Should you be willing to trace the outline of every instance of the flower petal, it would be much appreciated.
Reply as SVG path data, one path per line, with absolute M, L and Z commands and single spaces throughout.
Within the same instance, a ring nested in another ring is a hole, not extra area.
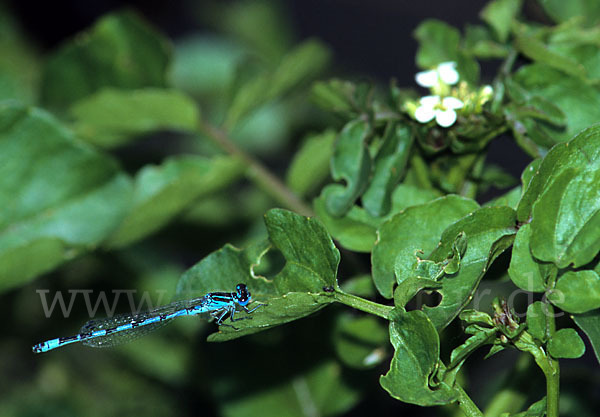
M 432 120 L 435 116 L 435 110 L 430 106 L 423 106 L 423 105 L 418 107 L 415 111 L 414 116 L 417 121 L 421 123 L 426 123 Z
M 436 95 L 427 95 L 429 96 L 424 96 L 420 98 L 419 103 L 423 106 L 430 107 L 434 108 L 433 107 L 441 103 L 441 99 L 440 96 Z
M 461 100 L 455 97 L 450 96 L 446 97 L 442 100 L 442 106 L 446 109 L 448 109 L 453 110 L 463 108 L 464 104 Z
M 490 85 L 486 85 L 482 87 L 480 94 L 484 96 L 490 96 L 490 98 L 493 94 L 493 87 Z
M 438 110 L 435 112 L 435 116 L 437 124 L 443 127 L 448 127 L 454 124 L 457 118 L 456 112 L 453 110 L 449 110 L 441 111 L 443 110 Z
M 429 88 L 435 86 L 438 82 L 438 75 L 437 71 L 433 70 L 425 71 L 418 72 L 415 76 L 415 80 L 417 84 L 423 87 Z
M 443 82 L 449 85 L 453 85 L 457 83 L 460 77 L 458 72 L 456 70 L 456 63 L 451 61 L 449 62 L 445 62 L 438 65 L 437 70 L 439 76 Z

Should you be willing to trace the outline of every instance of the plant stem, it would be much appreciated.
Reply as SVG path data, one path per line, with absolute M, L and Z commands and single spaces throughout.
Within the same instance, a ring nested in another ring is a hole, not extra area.
M 393 307 L 380 304 L 373 302 L 351 294 L 346 293 L 336 288 L 335 293 L 335 299 L 339 302 L 354 308 L 380 317 L 389 320 L 391 311 L 393 310 Z
M 468 395 L 459 384 L 455 384 L 455 391 L 458 395 L 458 404 L 462 412 L 468 417 L 483 417 L 483 413 L 471 399 Z
M 546 379 L 546 385 L 547 391 L 546 395 L 547 407 L 547 417 L 559 417 L 559 383 L 560 373 L 559 362 L 546 353 L 543 347 L 536 345 L 531 336 L 525 330 L 521 335 L 518 341 L 515 342 L 515 346 L 519 349 L 530 353 L 534 358 L 536 363 L 543 373 Z
M 305 216 L 314 216 L 313 210 L 306 204 L 260 162 L 239 148 L 236 144 L 231 141 L 226 132 L 205 122 L 200 122 L 199 130 L 208 137 L 224 151 L 242 161 L 247 167 L 246 175 L 250 180 L 254 182 L 277 202 L 287 208 Z
M 560 376 L 560 370 L 558 360 L 553 359 L 548 356 L 549 368 L 548 373 L 544 372 L 546 377 L 547 397 L 547 417 L 559 417 L 559 398 Z

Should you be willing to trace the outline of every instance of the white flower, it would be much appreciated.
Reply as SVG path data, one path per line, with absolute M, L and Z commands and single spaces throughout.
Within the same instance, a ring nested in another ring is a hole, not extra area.
M 431 70 L 418 72 L 415 77 L 416 83 L 423 87 L 429 88 L 437 86 L 440 82 L 440 81 L 448 85 L 455 85 L 459 80 L 459 74 L 456 70 L 456 63 L 452 61 L 440 63 L 435 69 Z
M 481 96 L 490 97 L 493 95 L 493 90 L 492 86 L 488 85 L 484 85 L 486 86 L 483 86 L 480 92 L 480 94 Z
M 461 108 L 465 105 L 462 101 L 454 97 L 449 96 L 442 99 L 437 95 L 423 96 L 419 101 L 419 105 L 416 109 L 414 115 L 415 119 L 421 123 L 427 123 L 435 118 L 438 125 L 444 127 L 448 127 L 455 123 L 457 117 L 456 110 Z

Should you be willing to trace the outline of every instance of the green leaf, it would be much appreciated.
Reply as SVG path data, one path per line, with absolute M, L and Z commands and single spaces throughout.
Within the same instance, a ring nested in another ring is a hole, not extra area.
M 332 130 L 327 130 L 321 133 L 308 136 L 304 141 L 300 149 L 295 155 L 289 168 L 286 175 L 286 182 L 291 189 L 300 196 L 304 196 L 313 192 L 319 187 L 329 174 L 329 163 L 333 153 L 333 145 L 337 134 Z
M 454 275 L 442 278 L 442 288 L 437 290 L 442 296 L 442 300 L 438 306 L 434 307 L 424 306 L 423 310 L 438 329 L 442 329 L 450 323 L 470 301 L 481 279 L 497 256 L 513 244 L 516 232 L 515 227 L 516 222 L 515 211 L 508 207 L 485 207 L 473 212 L 451 225 L 443 232 L 440 243 L 427 259 L 439 262 L 447 257 L 456 238 L 461 233 L 465 233 L 468 240 L 468 245 L 465 253 L 460 262 L 460 270 Z
M 74 129 L 79 136 L 96 145 L 104 147 L 114 147 L 129 142 L 137 136 L 160 129 L 183 130 L 192 131 L 198 128 L 199 112 L 195 102 L 185 95 L 175 90 L 149 88 L 131 91 L 105 88 L 77 102 L 70 108 L 70 112 L 74 119 Z
M 327 111 L 348 114 L 352 113 L 356 108 L 355 97 L 356 87 L 352 82 L 336 79 L 332 79 L 327 81 L 318 81 L 314 83 L 311 89 L 311 98 L 318 106 Z
M 254 54 L 260 55 L 261 59 L 277 62 L 285 53 L 291 49 L 294 36 L 294 30 L 289 23 L 289 18 L 286 7 L 282 4 L 262 0 L 258 1 L 222 4 L 217 10 L 212 10 L 210 6 L 206 8 L 212 12 L 204 13 L 204 24 L 209 27 L 217 26 L 220 32 L 225 32 L 228 38 L 232 38 L 241 43 L 249 46 Z
M 600 308 L 600 276 L 594 270 L 582 270 L 578 271 L 568 271 L 560 276 L 554 289 L 547 296 L 548 300 L 558 307 L 565 311 L 572 313 L 585 313 L 595 309 Z
M 600 184 L 598 180 L 600 173 L 600 126 L 592 126 L 582 132 L 570 141 L 553 147 L 543 160 L 532 179 L 517 208 L 518 218 L 521 222 L 531 222 L 531 250 L 534 256 L 542 261 L 555 262 L 561 269 L 571 264 L 577 267 L 584 265 L 592 260 L 600 249 L 600 239 L 597 232 L 600 220 Z
M 387 356 L 385 346 L 388 336 L 387 329 L 382 326 L 379 320 L 372 316 L 366 316 L 357 318 L 345 315 L 340 318 L 333 332 L 333 341 L 336 352 L 341 361 L 351 367 L 359 369 L 366 369 L 371 368 L 377 365 Z
M 228 417 L 253 417 L 259 415 L 263 417 L 278 417 L 284 415 L 288 417 L 305 417 L 309 415 L 320 416 L 339 415 L 349 410 L 359 399 L 359 392 L 344 380 L 341 367 L 337 362 L 327 361 L 312 368 L 288 381 L 272 381 L 271 385 L 265 388 L 254 387 L 251 395 L 228 395 L 223 401 L 221 407 L 222 415 Z M 243 381 L 242 389 L 247 389 L 248 381 Z
M 185 272 L 179 280 L 176 293 L 179 299 L 187 299 L 202 296 L 209 292 L 221 291 L 232 292 L 238 283 L 245 283 L 248 287 L 253 299 L 266 303 L 266 298 L 276 295 L 276 291 L 273 283 L 254 273 L 254 268 L 260 264 L 265 254 L 270 248 L 270 244 L 267 240 L 253 244 L 242 250 L 228 244 L 218 250 L 213 252 Z M 256 313 L 263 313 L 260 308 Z M 248 322 L 251 320 L 243 320 Z
M 443 231 L 450 225 L 469 213 L 478 209 L 479 205 L 472 200 L 453 195 L 449 195 L 418 206 L 411 207 L 395 215 L 379 227 L 379 239 L 375 244 L 372 254 L 372 271 L 375 284 L 379 292 L 386 298 L 391 298 L 393 294 L 393 288 L 396 282 L 400 283 L 409 277 L 417 259 L 415 255 L 415 251 L 431 252 L 436 246 Z
M 543 64 L 537 63 L 521 67 L 516 73 L 514 78 L 529 94 L 540 96 L 560 109 L 566 117 L 566 128 L 542 123 L 538 124 L 540 133 L 550 137 L 553 143 L 565 141 L 597 122 L 600 118 L 600 89 L 580 78 L 573 76 Z
M 583 314 L 577 314 L 571 316 L 577 325 L 588 337 L 595 353 L 598 362 L 600 363 L 600 309 L 599 309 Z
M 229 40 L 211 35 L 203 35 L 193 34 L 176 40 L 170 80 L 171 79 L 173 87 L 186 92 L 195 96 L 218 95 L 225 93 L 229 85 L 233 82 L 236 68 L 243 55 L 243 48 Z
M 506 86 L 509 94 L 515 103 L 509 105 L 504 110 L 506 114 L 509 114 L 516 119 L 525 121 L 528 118 L 537 120 L 547 122 L 558 127 L 563 128 L 567 122 L 565 113 L 557 105 L 542 97 L 530 93 L 515 82 L 510 79 L 506 80 Z M 537 137 L 532 135 L 532 138 L 537 139 Z
M 506 42 L 510 33 L 511 27 L 513 22 L 516 18 L 521 8 L 522 0 L 494 0 L 486 5 L 484 9 L 480 12 L 480 17 L 490 25 L 494 30 L 500 42 Z
M 331 162 L 331 170 L 333 179 L 337 181 L 342 180 L 346 182 L 346 186 L 337 184 L 327 186 L 323 192 L 325 197 L 327 209 L 331 215 L 340 217 L 345 214 L 367 187 L 371 170 L 371 158 L 368 151 L 366 142 L 371 133 L 370 125 L 366 121 L 356 120 L 347 123 L 336 140 L 333 158 Z
M 593 170 L 586 170 L 578 174 L 575 169 L 564 169 L 546 189 L 533 206 L 533 213 L 531 243 L 531 250 L 534 256 L 541 260 L 555 262 L 561 269 L 571 264 L 578 267 L 591 261 L 596 255 L 600 249 L 600 235 L 597 233 L 600 227 L 600 168 Z
M 582 64 L 568 57 L 550 50 L 542 41 L 533 36 L 528 36 L 524 34 L 515 38 L 514 43 L 516 49 L 535 62 L 543 64 L 569 75 L 579 78 L 586 78 L 586 71 Z
M 466 359 L 476 350 L 484 345 L 493 343 L 496 336 L 496 328 L 491 328 L 476 332 L 463 343 L 452 351 L 450 361 L 453 365 L 453 369 L 460 368 Z
M 403 308 L 413 299 L 418 292 L 424 289 L 429 290 L 435 290 L 441 288 L 442 284 L 438 281 L 431 279 L 418 276 L 416 271 L 415 275 L 410 276 L 402 281 L 394 290 L 393 297 L 394 295 L 394 306 Z M 434 267 L 437 266 L 434 262 Z
M 537 301 L 528 306 L 526 318 L 527 330 L 532 336 L 541 342 L 544 343 L 551 337 L 554 332 L 554 310 L 551 304 Z
M 585 352 L 585 344 L 575 330 L 571 328 L 559 329 L 555 334 L 553 334 L 547 345 L 549 354 L 555 358 L 566 358 L 575 359 L 581 357 Z
M 484 325 L 489 327 L 493 327 L 495 326 L 491 317 L 488 313 L 471 309 L 465 309 L 459 314 L 459 318 L 464 321 L 468 324 L 479 324 Z
M 329 214 L 326 208 L 325 199 L 323 195 L 314 200 L 314 208 L 320 219 L 325 225 L 329 233 L 345 248 L 359 252 L 370 252 L 376 240 L 376 231 L 379 226 L 393 215 L 409 207 L 427 202 L 439 197 L 440 193 L 434 190 L 420 188 L 403 184 L 399 184 L 392 194 L 392 208 L 387 216 L 377 218 L 372 216 L 364 209 L 356 205 L 352 206 L 348 212 L 342 217 L 335 217 Z
M 244 165 L 235 158 L 223 156 L 218 156 L 211 159 L 192 155 L 172 157 L 159 166 L 146 166 L 136 176 L 133 189 L 133 201 L 128 213 L 106 244 L 110 247 L 123 247 L 143 238 L 158 230 L 188 207 L 199 198 L 224 188 L 243 175 Z
M 523 190 L 523 194 L 528 188 L 530 183 L 533 178 L 537 173 L 541 163 L 543 159 L 536 159 L 531 161 L 528 165 L 523 171 L 521 175 L 521 182 Z
M 166 87 L 166 73 L 170 58 L 170 50 L 167 40 L 132 12 L 120 12 L 104 17 L 85 33 L 70 41 L 50 56 L 44 70 L 41 92 L 42 103 L 52 107 L 65 108 L 74 102 L 91 94 L 105 87 L 113 87 L 123 89 L 137 89 L 145 87 Z
M 113 159 L 92 149 L 77 139 L 49 114 L 38 109 L 4 103 L 0 108 L 0 289 L 6 289 L 20 284 L 96 246 L 115 229 L 127 210 L 130 201 L 131 185 L 129 177 L 122 173 Z
M 316 40 L 307 40 L 286 55 L 272 72 L 261 74 L 251 79 L 237 90 L 229 108 L 225 123 L 228 128 L 232 128 L 247 115 L 261 106 L 288 93 L 300 85 L 314 78 L 326 67 L 329 61 L 329 52 L 325 46 Z
M 315 293 L 299 292 L 279 292 L 276 283 L 278 276 L 271 280 L 257 274 L 255 270 L 271 247 L 270 242 L 265 241 L 250 246 L 242 251 L 228 244 L 217 251 L 213 252 L 182 275 L 177 287 L 177 298 L 188 298 L 201 296 L 209 292 L 222 291 L 231 292 L 238 283 L 245 283 L 248 287 L 254 302 L 265 304 L 250 315 L 251 319 L 236 322 L 235 327 L 221 326 L 219 330 L 208 337 L 208 341 L 227 341 L 268 329 L 281 324 L 293 321 L 311 314 L 324 307 L 334 301 L 332 294 L 325 292 L 320 288 Z M 273 215 L 273 211 L 284 211 L 282 210 L 272 210 L 266 216 Z M 247 313 L 241 312 L 242 317 Z M 285 274 L 283 270 L 280 274 Z
M 314 38 L 306 41 L 284 56 L 281 62 L 270 78 L 269 88 L 268 93 L 269 97 L 279 97 L 297 86 L 315 77 L 328 65 L 330 58 L 330 52 L 324 44 Z
M 418 67 L 426 69 L 435 67 L 437 64 L 448 61 L 458 61 L 459 56 L 458 52 L 460 39 L 460 34 L 457 29 L 441 21 L 432 19 L 424 20 L 414 31 L 414 36 L 419 43 L 419 47 L 416 57 L 416 63 Z
M 376 239 L 376 232 L 379 221 L 375 218 L 367 213 L 364 209 L 355 205 L 351 207 L 347 213 L 341 217 L 332 216 L 329 212 L 326 205 L 326 195 L 323 194 L 314 200 L 314 208 L 319 218 L 324 224 L 331 235 L 345 248 L 359 252 L 370 252 Z
M 393 397 L 401 401 L 424 406 L 449 404 L 456 401 L 456 396 L 452 389 L 443 383 L 434 389 L 430 385 L 429 381 L 437 370 L 439 359 L 439 336 L 434 326 L 424 313 L 418 310 L 401 313 L 394 321 L 390 322 L 390 340 L 395 350 L 393 358 L 388 373 L 380 378 L 380 384 Z
M 296 320 L 314 313 L 334 301 L 333 297 L 325 293 L 288 292 L 284 295 L 258 298 L 254 298 L 267 304 L 251 314 L 251 320 L 244 320 L 235 323 L 235 329 L 230 327 L 221 326 L 217 332 L 210 335 L 207 340 L 210 342 L 222 342 L 227 341 L 251 334 L 266 330 L 273 327 Z
M 345 280 L 344 282 L 340 283 L 340 287 L 343 292 L 352 294 L 360 297 L 367 298 L 374 298 L 376 295 L 376 291 L 370 274 L 361 274 L 363 275 L 358 275 Z
M 546 289 L 546 280 L 549 266 L 540 262 L 533 257 L 530 250 L 531 225 L 526 223 L 521 226 L 517 233 L 514 244 L 508 273 L 511 279 L 516 286 L 524 290 L 532 292 L 544 292 Z
M 542 399 L 534 403 L 525 411 L 513 415 L 510 417 L 544 417 L 546 414 L 546 409 L 547 401 L 545 396 Z
M 540 4 L 548 15 L 558 23 L 565 22 L 575 17 L 584 18 L 585 22 L 588 27 L 596 27 L 600 22 L 600 4 L 594 0 L 571 0 L 566 2 L 559 0 L 546 0 L 540 3 Z
M 383 143 L 374 159 L 373 174 L 369 185 L 361 198 L 362 204 L 369 214 L 379 217 L 388 213 L 391 207 L 391 195 L 397 183 L 404 174 L 413 143 L 413 136 L 408 126 L 391 124 L 387 128 L 383 138 Z
M 339 251 L 335 246 L 325 228 L 317 219 L 304 217 L 283 209 L 272 209 L 265 215 L 265 222 L 270 239 L 275 248 L 279 249 L 286 260 L 285 266 L 274 279 L 275 285 L 280 294 L 297 291 L 322 292 L 322 288 L 332 286 L 337 287 L 336 273 L 340 258 Z
M 484 207 L 507 206 L 516 209 L 523 192 L 521 186 L 518 186 L 511 189 L 505 193 L 487 202 L 483 205 Z
M 490 29 L 482 25 L 475 25 L 467 24 L 465 28 L 463 47 L 466 53 L 481 59 L 505 58 L 508 54 L 508 50 L 507 46 L 495 41 Z

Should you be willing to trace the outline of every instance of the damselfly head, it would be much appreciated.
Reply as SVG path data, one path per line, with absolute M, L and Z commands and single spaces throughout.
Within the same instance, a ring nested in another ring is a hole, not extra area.
M 243 306 L 247 305 L 250 301 L 251 296 L 245 284 L 244 284 L 239 283 L 236 287 L 236 298 L 238 303 L 242 306 Z

